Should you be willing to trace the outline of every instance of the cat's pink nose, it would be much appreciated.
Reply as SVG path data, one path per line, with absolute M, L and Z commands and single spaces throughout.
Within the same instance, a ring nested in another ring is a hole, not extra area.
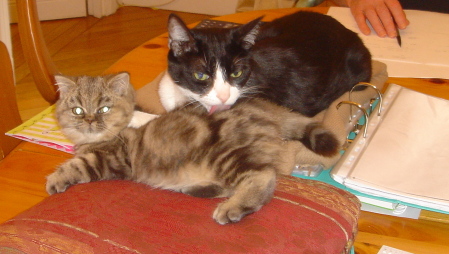
M 217 94 L 218 99 L 224 104 L 225 104 L 225 103 L 229 98 L 230 96 L 229 91 L 221 91 L 221 92 Z

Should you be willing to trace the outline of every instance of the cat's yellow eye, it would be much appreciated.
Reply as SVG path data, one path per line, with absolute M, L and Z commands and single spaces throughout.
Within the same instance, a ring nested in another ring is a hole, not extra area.
M 98 110 L 98 114 L 99 112 L 100 114 L 108 112 L 110 109 L 110 107 L 106 106 L 103 107 Z
M 236 71 L 232 73 L 231 74 L 232 79 L 233 78 L 237 78 L 241 76 L 243 72 L 244 71 L 239 70 L 241 71 Z
M 196 79 L 202 81 L 204 81 L 210 78 L 210 76 L 204 73 L 198 72 L 194 72 L 193 74 Z
M 75 115 L 82 115 L 84 114 L 84 110 L 83 109 L 79 107 L 76 107 L 72 109 L 72 113 Z

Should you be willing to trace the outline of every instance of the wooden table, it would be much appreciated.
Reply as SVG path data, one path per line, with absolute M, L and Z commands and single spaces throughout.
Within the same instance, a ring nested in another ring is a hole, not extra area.
M 447 218 L 433 213 L 426 213 L 418 220 L 404 219 L 365 212 L 362 212 L 359 222 L 359 231 L 355 245 L 357 253 L 377 253 L 382 245 L 387 245 L 416 253 L 449 253 L 449 224 Z M 4 190 L 0 196 L 0 222 L 10 218 L 20 212 L 39 202 L 48 196 L 45 191 L 45 176 L 53 172 L 56 166 L 72 156 L 69 154 L 27 142 L 22 142 L 9 156 L 0 162 L 0 188 Z M 167 62 L 166 58 L 167 50 L 167 34 L 164 34 L 147 42 L 130 52 L 107 70 L 108 73 L 122 71 L 130 71 L 132 82 L 136 88 L 141 88 L 154 79 L 160 73 L 166 69 Z M 401 79 L 390 79 L 389 81 L 427 93 L 449 99 L 449 80 Z M 221 20 L 244 23 L 263 15 L 265 22 L 293 12 L 298 9 L 281 9 L 269 11 L 258 11 L 232 15 L 216 18 Z M 157 87 L 147 87 L 138 91 L 146 95 L 139 97 L 153 101 L 155 111 L 159 112 L 163 111 L 157 96 Z M 314 8 L 313 10 L 323 13 L 327 13 L 327 8 Z
M 357 253 L 377 253 L 382 245 L 386 245 L 415 253 L 449 253 L 449 216 L 423 211 L 421 218 L 417 220 L 405 219 L 366 212 L 362 212 L 359 222 L 359 231 L 355 245 Z M 157 114 L 164 111 L 159 101 L 157 90 L 158 86 L 145 86 L 167 68 L 167 54 L 168 50 L 167 41 L 168 35 L 166 33 L 148 41 L 127 54 L 105 72 L 110 73 L 128 71 L 131 75 L 131 82 L 138 90 L 138 100 L 144 100 L 153 104 L 152 108 Z M 449 100 L 449 81 L 440 79 L 391 78 L 387 82 L 398 84 L 419 91 L 444 98 Z M 215 18 L 219 20 L 240 23 L 245 23 L 264 15 L 264 22 L 295 12 L 299 9 L 278 9 L 268 11 L 257 11 L 234 14 Z M 326 14 L 329 8 L 309 8 L 307 9 Z

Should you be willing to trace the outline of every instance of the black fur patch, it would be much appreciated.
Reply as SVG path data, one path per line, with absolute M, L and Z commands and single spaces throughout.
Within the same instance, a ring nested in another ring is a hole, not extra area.
M 323 129 L 320 125 L 314 124 L 309 124 L 306 128 L 303 138 L 300 141 L 309 149 L 318 154 L 323 156 L 328 157 L 335 155 L 339 150 L 340 146 L 339 142 L 332 132 Z

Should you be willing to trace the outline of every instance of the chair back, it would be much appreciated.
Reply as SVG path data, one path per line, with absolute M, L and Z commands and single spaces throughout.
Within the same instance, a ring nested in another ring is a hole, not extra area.
M 4 133 L 17 126 L 22 123 L 19 113 L 17 103 L 13 75 L 13 71 L 10 57 L 7 49 L 4 43 L 0 41 L 0 70 L 2 70 L 0 73 L 0 139 L 0 161 L 19 144 L 20 140 L 5 135 Z
M 18 26 L 24 55 L 37 88 L 45 100 L 52 104 L 56 102 L 58 98 L 58 94 L 53 75 L 59 73 L 51 58 L 51 57 L 46 45 L 38 16 L 36 0 L 21 0 L 16 2 L 18 15 Z

